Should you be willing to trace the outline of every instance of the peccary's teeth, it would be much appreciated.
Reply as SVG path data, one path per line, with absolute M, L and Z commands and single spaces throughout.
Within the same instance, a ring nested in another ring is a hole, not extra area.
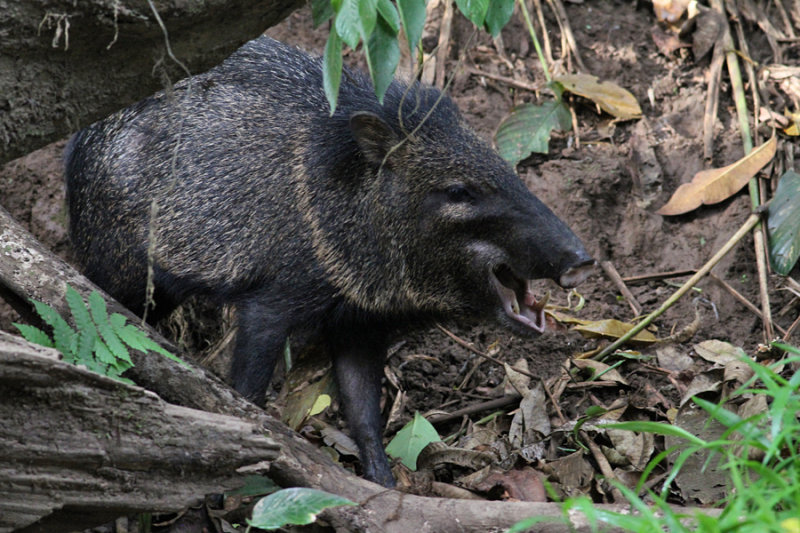
M 551 295 L 550 291 L 547 291 L 544 296 L 541 300 L 534 300 L 533 304 L 529 307 L 536 313 L 543 311 L 545 307 L 548 302 Z
M 520 279 L 507 265 L 501 265 L 490 271 L 490 280 L 500 299 L 502 309 L 509 317 L 533 330 L 542 333 L 546 327 L 543 309 L 549 298 L 549 294 L 540 302 L 536 300 L 532 288 L 532 281 Z

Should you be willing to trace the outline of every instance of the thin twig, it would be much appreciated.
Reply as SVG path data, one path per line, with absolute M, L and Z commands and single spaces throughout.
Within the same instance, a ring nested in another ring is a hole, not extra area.
M 723 62 L 725 58 L 724 51 L 719 41 L 714 46 L 711 63 L 709 69 L 709 79 L 703 123 L 703 140 L 704 158 L 709 161 L 713 155 L 713 139 L 714 127 L 717 117 L 719 97 L 719 91 Z M 720 16 L 724 17 L 724 13 Z
M 573 33 L 564 7 L 561 0 L 547 0 L 555 14 L 563 36 L 566 40 L 580 72 L 589 73 L 583 62 Z
M 541 0 L 533 0 L 536 11 L 537 20 L 538 20 L 542 36 L 543 45 L 545 58 L 551 69 L 554 64 L 551 45 L 546 26 L 541 4 Z
M 440 30 L 438 42 L 438 48 L 436 56 L 435 77 L 435 86 L 440 89 L 444 88 L 446 75 L 446 64 L 450 50 L 450 42 L 452 23 L 454 11 L 451 0 L 444 1 L 445 9 L 440 26 Z
M 785 342 L 789 341 L 788 340 L 800 324 L 800 315 L 798 315 L 798 316 L 795 320 L 785 332 L 782 340 Z
M 510 394 L 498 398 L 475 404 L 463 408 L 450 413 L 435 415 L 426 418 L 433 424 L 444 423 L 467 416 L 486 411 L 498 409 L 520 401 L 522 396 L 518 394 Z
M 579 432 L 584 444 L 589 448 L 602 473 L 609 481 L 613 480 L 618 481 L 607 459 L 600 448 L 594 441 L 590 439 L 586 432 L 581 430 Z M 625 500 L 621 492 L 614 486 L 610 484 L 610 488 L 614 502 L 621 502 Z
M 708 275 L 718 283 L 738 301 L 758 317 L 763 320 L 763 316 L 760 310 L 756 306 L 729 284 L 712 272 Z M 782 334 L 786 334 L 786 330 L 777 324 L 773 324 Z
M 609 278 L 621 293 L 633 311 L 635 317 L 642 315 L 642 307 L 641 305 L 624 282 L 619 273 L 610 261 L 603 261 L 599 264 Z
M 663 272 L 658 272 L 647 274 L 624 277 L 622 279 L 625 283 L 630 284 L 674 278 L 688 276 L 696 273 L 696 270 L 692 269 L 690 270 L 682 270 Z
M 464 69 L 468 74 L 486 77 L 520 89 L 536 92 L 540 91 L 543 87 L 539 84 L 522 81 L 509 77 L 497 74 L 489 73 L 473 67 L 465 67 Z
M 797 38 L 793 28 L 791 21 L 783 5 L 782 0 L 774 0 L 775 5 L 781 17 L 784 26 L 784 30 L 787 34 L 788 38 L 793 40 Z

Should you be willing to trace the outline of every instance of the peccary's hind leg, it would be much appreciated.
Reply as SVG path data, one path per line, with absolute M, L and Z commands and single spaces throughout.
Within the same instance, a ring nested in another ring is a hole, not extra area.
M 382 442 L 383 425 L 380 408 L 381 384 L 387 344 L 385 334 L 374 330 L 370 332 L 369 325 L 365 325 L 357 331 L 350 329 L 336 331 L 329 339 L 336 379 L 339 387 L 342 405 L 351 435 L 358 444 L 364 477 L 387 487 L 391 487 L 395 485 Z
M 276 364 L 283 351 L 288 334 L 292 324 L 291 316 L 257 298 L 253 298 L 236 302 L 237 327 L 236 340 L 233 358 L 232 371 L 232 379 L 235 389 L 249 400 L 260 406 L 264 405 L 266 392 Z

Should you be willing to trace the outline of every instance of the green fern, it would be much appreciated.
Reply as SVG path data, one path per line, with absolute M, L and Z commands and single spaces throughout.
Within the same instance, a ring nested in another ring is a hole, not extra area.
M 88 305 L 74 288 L 67 286 L 65 298 L 69 307 L 76 329 L 72 328 L 69 324 L 55 309 L 44 303 L 31 300 L 37 313 L 52 330 L 52 337 L 40 329 L 29 325 L 13 323 L 24 338 L 30 342 L 48 347 L 53 347 L 59 351 L 67 362 L 83 366 L 90 370 L 128 383 L 132 383 L 120 375 L 133 366 L 128 348 L 142 352 L 154 351 L 185 366 L 186 363 L 150 339 L 144 331 L 132 324 L 127 323 L 126 317 L 118 313 L 109 314 L 103 297 L 95 290 L 88 297 Z

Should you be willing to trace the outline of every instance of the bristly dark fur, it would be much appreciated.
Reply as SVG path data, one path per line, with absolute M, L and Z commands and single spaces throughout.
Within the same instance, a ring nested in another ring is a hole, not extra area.
M 525 278 L 556 278 L 591 261 L 577 237 L 525 187 L 510 167 L 465 124 L 453 102 L 434 88 L 393 81 L 380 105 L 367 75 L 345 68 L 336 112 L 331 116 L 322 87 L 321 60 L 263 36 L 245 45 L 221 65 L 117 113 L 76 134 L 65 152 L 71 240 L 88 276 L 136 313 L 144 312 L 148 263 L 152 266 L 157 318 L 191 295 L 201 293 L 236 306 L 239 327 L 232 371 L 236 389 L 260 404 L 287 336 L 298 329 L 313 330 L 331 352 L 347 419 L 359 447 L 366 477 L 390 486 L 393 481 L 382 447 L 379 402 L 383 359 L 390 334 L 437 318 L 494 317 L 518 331 L 527 330 L 504 312 L 493 272 L 500 267 L 520 300 Z

